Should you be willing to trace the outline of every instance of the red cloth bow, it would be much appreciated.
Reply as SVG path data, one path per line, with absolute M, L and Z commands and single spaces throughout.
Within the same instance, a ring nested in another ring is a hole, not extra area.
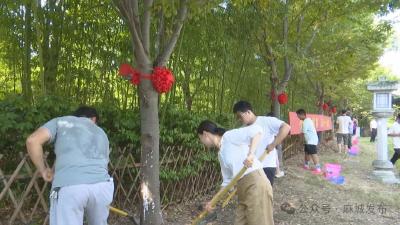
M 134 85 L 138 85 L 140 82 L 141 78 L 144 79 L 151 79 L 154 89 L 159 93 L 164 93 L 168 92 L 171 88 L 175 80 L 173 75 L 172 73 L 168 68 L 164 67 L 154 67 L 152 75 L 142 75 L 128 64 L 121 64 L 119 70 L 119 74 L 124 78 L 128 80 Z
M 288 101 L 288 97 L 286 93 L 284 92 L 282 92 L 282 93 L 278 95 L 278 100 L 279 104 L 286 104 Z

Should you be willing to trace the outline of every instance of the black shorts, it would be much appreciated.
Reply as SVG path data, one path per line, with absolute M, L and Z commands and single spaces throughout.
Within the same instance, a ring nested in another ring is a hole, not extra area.
M 318 146 L 314 145 L 305 144 L 304 146 L 304 150 L 306 154 L 312 155 L 313 154 L 317 154 L 317 147 Z

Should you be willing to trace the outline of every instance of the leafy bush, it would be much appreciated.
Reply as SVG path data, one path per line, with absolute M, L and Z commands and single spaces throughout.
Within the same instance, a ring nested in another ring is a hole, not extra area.
M 4 159 L 7 159 L 7 164 L 4 169 L 12 169 L 19 160 L 18 152 L 25 151 L 25 140 L 29 134 L 49 120 L 56 117 L 67 115 L 71 115 L 78 106 L 78 103 L 69 101 L 65 98 L 54 96 L 46 96 L 35 99 L 34 106 L 27 102 L 20 96 L 16 95 L 10 95 L 0 101 L 0 136 L 1 134 L 0 144 L 1 154 L 5 155 Z M 201 120 L 206 119 L 210 119 L 224 125 L 229 124 L 229 116 L 224 115 L 212 116 L 195 113 L 184 110 L 178 109 L 172 106 L 166 111 L 160 124 L 160 146 L 183 146 L 186 148 L 199 149 L 203 149 L 198 140 L 196 129 Z M 109 103 L 101 103 L 93 106 L 99 111 L 100 117 L 99 126 L 103 128 L 107 134 L 112 147 L 128 147 L 134 151 L 135 157 L 139 158 L 140 140 L 140 117 L 138 109 L 134 109 L 122 110 L 115 106 Z M 214 153 L 206 151 L 196 151 L 196 163 L 181 171 L 179 176 L 185 176 L 191 171 L 197 171 L 203 163 L 212 161 L 216 162 L 216 158 Z M 160 155 L 164 154 L 161 150 Z

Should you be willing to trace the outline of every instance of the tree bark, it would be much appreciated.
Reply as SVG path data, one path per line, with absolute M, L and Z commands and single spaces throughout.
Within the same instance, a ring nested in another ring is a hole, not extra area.
M 141 224 L 162 224 L 161 210 L 160 205 L 159 159 L 159 128 L 158 105 L 158 93 L 154 90 L 150 80 L 142 80 L 139 87 L 140 105 L 141 137 L 141 161 L 142 165 L 141 170 L 141 185 L 142 203 Z M 146 66 L 142 66 L 138 68 L 141 73 L 146 74 L 152 73 L 151 61 L 144 61 L 142 57 L 135 56 L 138 61 L 142 65 L 148 65 Z
M 64 11 L 62 5 L 64 1 L 60 1 L 57 6 L 56 1 L 49 1 L 49 10 L 47 13 L 47 17 L 44 24 L 45 29 L 43 42 L 44 66 L 43 77 L 44 75 L 45 89 L 47 94 L 54 94 L 57 89 L 57 81 L 56 83 L 57 76 L 57 72 L 59 61 L 63 28 L 64 16 Z
M 150 80 L 146 79 L 141 79 L 139 86 L 139 97 L 141 130 L 141 161 L 142 165 L 141 170 L 141 225 L 158 225 L 163 223 L 161 214 L 160 195 L 159 168 L 159 135 L 158 94 L 154 89 Z M 143 7 L 139 7 L 138 0 L 113 0 L 121 15 L 125 20 L 130 32 L 134 56 L 138 69 L 141 74 L 151 74 L 154 66 L 165 66 L 169 59 L 174 49 L 185 19 L 187 12 L 187 0 L 181 0 L 172 35 L 163 50 L 157 49 L 158 54 L 155 61 L 151 60 L 150 44 L 151 9 L 153 4 L 153 0 L 143 0 Z M 162 33 L 155 42 L 163 40 Z M 139 13 L 140 9 L 144 10 L 143 13 Z
M 32 95 L 31 68 L 31 44 L 32 34 L 31 36 L 32 29 L 31 2 L 27 1 L 25 5 L 25 20 L 24 41 L 24 49 L 23 70 L 23 75 L 21 80 L 22 92 L 25 99 L 27 101 L 31 103 L 32 101 L 33 93 Z

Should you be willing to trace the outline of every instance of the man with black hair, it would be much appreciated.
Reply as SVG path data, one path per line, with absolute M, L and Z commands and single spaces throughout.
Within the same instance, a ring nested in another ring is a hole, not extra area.
M 350 117 L 351 121 L 351 123 L 350 123 L 348 128 L 349 134 L 348 133 L 347 143 L 348 149 L 351 149 L 352 145 L 353 128 L 353 119 L 351 113 L 351 112 L 349 109 L 346 113 L 346 115 Z
M 398 114 L 394 123 L 388 132 L 388 136 L 389 136 L 393 137 L 394 153 L 390 161 L 391 161 L 394 166 L 396 162 L 400 157 L 400 114 Z
M 341 112 L 341 116 L 338 116 L 337 119 L 336 123 L 338 124 L 337 134 L 337 138 L 338 150 L 340 154 L 342 151 L 342 149 L 345 154 L 348 152 L 348 148 L 349 126 L 352 126 L 352 121 L 350 117 L 346 114 L 347 112 L 347 110 L 343 109 Z
M 315 168 L 313 172 L 316 174 L 320 174 L 321 172 L 321 168 L 319 160 L 317 153 L 318 138 L 315 126 L 312 120 L 311 119 L 306 117 L 306 112 L 304 109 L 300 109 L 296 111 L 296 113 L 298 118 L 303 121 L 301 128 L 303 134 L 305 139 L 304 149 L 305 155 L 305 160 L 304 167 L 302 168 L 309 170 L 310 168 L 310 161 L 312 160 L 314 164 Z
M 377 136 L 377 122 L 374 117 L 370 122 L 370 131 L 371 133 L 370 142 L 375 142 L 375 140 Z
M 273 185 L 277 164 L 277 155 L 276 146 L 280 144 L 288 134 L 290 130 L 290 126 L 286 123 L 274 117 L 256 116 L 253 111 L 252 107 L 250 103 L 246 101 L 239 101 L 233 105 L 233 112 L 236 116 L 239 121 L 245 126 L 256 124 L 263 128 L 263 135 L 259 145 L 258 146 L 256 152 L 256 157 L 259 158 L 266 149 L 269 153 L 263 161 L 263 169 L 272 186 Z
M 39 128 L 29 136 L 26 142 L 27 149 L 30 157 L 45 181 L 52 182 L 50 198 L 50 225 L 83 224 L 84 212 L 86 212 L 89 225 L 106 225 L 109 212 L 108 206 L 112 201 L 114 189 L 113 181 L 108 173 L 109 153 L 109 142 L 106 134 L 97 124 L 99 117 L 96 109 L 86 106 L 82 106 L 76 110 L 73 116 L 58 117 L 49 121 Z M 54 149 L 56 156 L 54 171 L 46 166 L 43 157 L 43 145 L 48 142 L 54 143 Z

